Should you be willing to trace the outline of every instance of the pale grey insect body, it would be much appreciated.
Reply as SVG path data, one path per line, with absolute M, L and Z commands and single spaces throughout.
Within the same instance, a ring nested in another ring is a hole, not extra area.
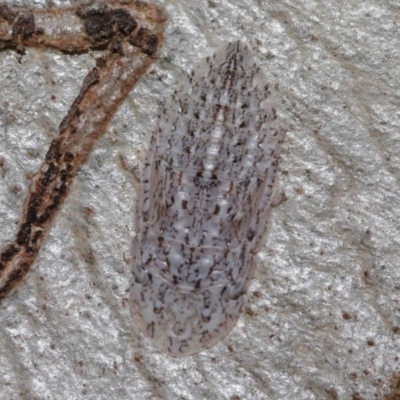
M 256 65 L 249 49 L 244 43 L 237 41 L 228 44 L 216 54 L 203 60 L 172 96 L 163 108 L 156 131 L 152 138 L 144 167 L 136 216 L 138 234 L 133 243 L 133 276 L 130 297 L 132 315 L 143 332 L 159 348 L 173 356 L 189 355 L 212 346 L 223 338 L 236 324 L 243 302 L 243 296 L 253 275 L 255 266 L 254 255 L 260 250 L 269 225 L 279 156 L 284 135 L 276 125 L 276 113 L 264 75 Z

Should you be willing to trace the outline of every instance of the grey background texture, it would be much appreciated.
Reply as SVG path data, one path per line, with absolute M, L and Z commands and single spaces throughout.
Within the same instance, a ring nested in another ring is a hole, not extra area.
M 160 56 L 117 112 L 107 132 L 98 142 L 57 217 L 28 276 L 18 290 L 0 304 L 0 399 L 120 399 L 125 400 L 276 399 L 383 399 L 400 373 L 400 143 L 399 131 L 400 33 L 400 4 L 398 0 L 332 1 L 293 0 L 279 1 L 251 0 L 197 1 L 161 1 L 170 15 Z M 249 44 L 275 92 L 279 118 L 287 134 L 280 169 L 280 186 L 288 199 L 274 210 L 272 230 L 258 258 L 258 268 L 237 327 L 218 346 L 192 357 L 176 360 L 162 354 L 142 337 L 131 319 L 128 304 L 130 243 L 134 234 L 132 215 L 136 193 L 132 171 L 142 160 L 160 107 L 179 81 L 202 58 L 215 52 L 222 44 L 239 38 Z M 22 58 L 12 51 L 0 51 L 0 244 L 14 237 L 31 177 L 39 168 L 60 123 L 76 95 L 86 73 L 93 67 L 98 53 L 74 56 L 29 48 Z M 7 4 L 24 7 L 62 6 L 69 2 L 36 0 L 2 1 Z

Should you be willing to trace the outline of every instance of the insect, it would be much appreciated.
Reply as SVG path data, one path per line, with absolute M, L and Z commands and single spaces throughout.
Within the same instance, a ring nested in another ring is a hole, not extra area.
M 278 127 L 270 89 L 262 72 L 256 64 L 248 47 L 239 40 L 228 44 L 218 53 L 201 61 L 192 73 L 178 88 L 163 108 L 145 160 L 136 215 L 136 227 L 138 234 L 132 245 L 133 262 L 130 301 L 133 318 L 147 337 L 163 351 L 175 357 L 190 355 L 212 346 L 218 342 L 235 326 L 244 301 L 243 297 L 248 287 L 256 266 L 254 257 L 262 246 L 270 222 L 272 201 L 276 191 L 276 175 L 284 133 Z

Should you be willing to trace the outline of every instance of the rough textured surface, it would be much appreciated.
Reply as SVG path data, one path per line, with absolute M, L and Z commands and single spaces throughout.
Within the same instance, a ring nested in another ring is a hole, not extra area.
M 13 8 L 18 17 L 14 25 L 7 24 L 7 19 L 0 17 L 0 43 L 5 43 L 16 52 L 24 54 L 26 48 L 63 51 L 74 48 L 73 54 L 86 53 L 102 44 L 103 49 L 102 56 L 96 59 L 96 66 L 86 76 L 78 94 L 59 127 L 59 135 L 51 142 L 43 163 L 39 169 L 33 176 L 23 209 L 16 238 L 3 246 L 0 250 L 0 299 L 6 297 L 27 274 L 39 251 L 49 228 L 67 196 L 75 177 L 87 160 L 94 146 L 108 129 L 110 121 L 121 104 L 150 66 L 155 60 L 157 51 L 162 44 L 166 15 L 163 8 L 152 3 L 142 3 L 138 6 L 135 0 L 128 1 L 110 0 L 107 4 L 101 1 L 82 2 L 69 7 L 25 10 Z M 39 35 L 20 35 L 17 39 L 13 39 L 13 31 L 21 15 L 29 14 L 35 22 L 42 21 Z M 70 28 L 75 28 L 76 32 L 74 36 L 64 30 L 63 20 L 59 16 L 69 15 L 71 19 Z M 89 26 L 97 26 L 97 31 L 102 27 L 112 36 L 97 37 Z M 144 28 L 148 33 L 148 41 L 132 44 L 131 40 L 140 36 Z M 58 27 L 57 33 L 53 32 L 54 25 Z
M 218 342 L 235 326 L 243 305 L 243 298 L 255 270 L 255 255 L 261 248 L 270 222 L 272 203 L 276 187 L 278 160 L 285 134 L 276 123 L 276 112 L 271 97 L 271 91 L 262 72 L 256 64 L 249 48 L 242 41 L 228 43 L 213 55 L 201 61 L 160 110 L 160 117 L 144 165 L 135 223 L 138 235 L 133 244 L 133 278 L 131 290 L 132 315 L 145 334 L 162 350 L 175 357 L 193 354 L 210 347 Z
M 273 2 L 234 0 L 219 2 L 168 2 L 169 23 L 161 58 L 120 109 L 106 134 L 77 178 L 25 284 L 0 306 L 0 398 L 39 399 L 197 399 L 201 398 L 236 399 L 382 399 L 399 367 L 400 329 L 399 259 L 400 195 L 399 92 L 400 72 L 398 23 L 399 1 L 327 2 L 303 0 Z M 276 94 L 278 116 L 289 128 L 282 155 L 280 185 L 289 199 L 274 210 L 273 224 L 247 296 L 245 309 L 232 333 L 218 345 L 195 356 L 176 360 L 159 353 L 134 327 L 127 301 L 130 276 L 129 255 L 133 232 L 134 180 L 128 171 L 141 161 L 155 125 L 159 105 L 174 91 L 185 72 L 189 72 L 200 59 L 215 52 L 223 43 L 237 39 L 247 42 Z M 12 52 L 0 52 L 1 85 L 0 104 L 0 210 L 2 243 L 14 237 L 31 175 L 40 166 L 59 125 L 77 94 L 85 75 L 94 65 L 94 56 L 68 56 L 53 52 L 29 50 L 22 58 Z M 31 7 L 45 2 L 22 0 L 9 3 Z

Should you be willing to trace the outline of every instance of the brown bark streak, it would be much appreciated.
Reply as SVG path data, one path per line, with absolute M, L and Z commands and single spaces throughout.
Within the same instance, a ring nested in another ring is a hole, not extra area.
M 58 210 L 67 196 L 74 177 L 88 157 L 96 141 L 106 131 L 108 124 L 121 103 L 154 60 L 163 41 L 163 31 L 166 15 L 158 5 L 133 1 L 114 0 L 106 2 L 87 2 L 63 9 L 55 9 L 22 11 L 0 4 L 0 26 L 5 23 L 11 32 L 0 36 L 0 48 L 12 48 L 23 52 L 23 46 L 50 47 L 66 52 L 83 52 L 95 48 L 105 48 L 105 54 L 97 60 L 97 66 L 90 71 L 84 81 L 80 92 L 60 125 L 58 137 L 52 141 L 43 164 L 34 178 L 24 205 L 21 222 L 15 240 L 3 247 L 0 253 L 0 299 L 4 298 L 25 276 L 38 253 L 42 242 Z M 79 35 L 73 36 L 62 31 L 65 19 L 79 27 Z M 53 26 L 51 34 L 46 34 L 46 22 Z

